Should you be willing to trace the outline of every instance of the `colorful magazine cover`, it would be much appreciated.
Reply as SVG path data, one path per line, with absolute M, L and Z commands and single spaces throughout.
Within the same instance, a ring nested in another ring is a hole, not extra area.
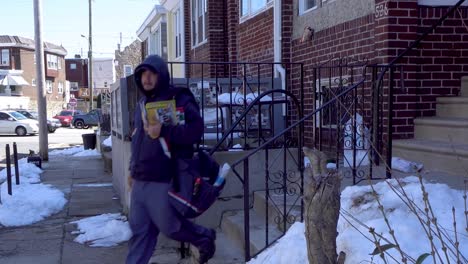
M 176 107 L 175 100 L 168 100 L 166 101 L 162 101 L 147 103 L 145 107 L 147 114 L 147 119 L 150 124 L 155 124 L 158 119 L 163 125 L 177 125 L 178 117 L 176 111 Z

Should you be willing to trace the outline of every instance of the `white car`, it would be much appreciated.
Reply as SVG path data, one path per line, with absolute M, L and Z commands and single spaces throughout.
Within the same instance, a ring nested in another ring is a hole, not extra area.
M 17 112 L 13 111 L 4 110 L 0 112 L 0 134 L 16 134 L 19 136 L 24 136 L 28 134 L 37 134 L 39 130 L 38 121 L 26 118 L 25 116 Z

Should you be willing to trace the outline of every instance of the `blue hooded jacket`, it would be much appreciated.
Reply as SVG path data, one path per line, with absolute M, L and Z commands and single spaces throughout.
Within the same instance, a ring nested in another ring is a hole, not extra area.
M 167 64 L 162 58 L 156 55 L 149 55 L 135 70 L 134 76 L 137 87 L 143 95 L 135 112 L 135 131 L 132 137 L 132 152 L 130 164 L 131 175 L 135 179 L 143 181 L 169 182 L 172 178 L 175 167 L 173 162 L 165 153 L 159 139 L 153 139 L 148 136 L 144 130 L 140 105 L 147 104 L 145 103 L 176 99 L 176 108 L 183 107 L 185 118 L 185 123 L 176 125 L 163 125 L 160 136 L 165 139 L 172 154 L 176 158 L 191 158 L 193 155 L 193 146 L 200 141 L 203 131 L 203 121 L 200 115 L 199 107 L 193 95 L 188 88 L 176 88 L 170 85 L 170 76 Z M 149 91 L 145 91 L 141 83 L 141 75 L 146 70 L 150 70 L 158 74 L 158 82 L 154 90 Z

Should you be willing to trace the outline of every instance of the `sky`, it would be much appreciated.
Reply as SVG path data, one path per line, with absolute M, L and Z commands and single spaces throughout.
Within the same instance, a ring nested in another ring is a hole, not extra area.
M 120 40 L 120 33 L 122 33 L 122 49 L 137 38 L 136 32 L 144 21 L 158 0 L 92 0 L 93 56 L 99 58 L 112 57 Z M 49 42 L 63 46 L 68 52 L 67 58 L 74 57 L 75 53 L 87 58 L 88 46 L 88 40 L 82 37 L 83 33 L 87 38 L 89 34 L 88 13 L 88 0 L 42 0 L 43 12 L 43 40 Z M 2 10 L 9 10 L 0 16 L 0 35 L 17 35 L 34 39 L 34 17 L 33 0 L 1 0 Z
M 421 210 L 425 210 L 420 182 L 417 177 L 411 176 L 401 179 L 401 184 L 394 179 L 375 184 L 372 190 L 370 186 L 348 186 L 341 192 L 341 207 L 337 230 L 337 249 L 346 253 L 345 264 L 368 263 L 400 263 L 401 257 L 394 247 L 386 250 L 386 261 L 370 254 L 375 248 L 369 228 L 374 228 L 377 234 L 382 236 L 381 245 L 394 243 L 375 197 L 371 194 L 373 190 L 377 193 L 391 227 L 395 230 L 395 236 L 402 250 L 413 262 L 420 256 L 431 251 L 431 246 L 420 222 L 408 208 L 407 203 L 411 203 Z M 1 184 L 0 189 L 2 200 L 0 207 L 0 226 L 20 226 L 29 225 L 42 220 L 62 210 L 67 201 L 63 192 L 51 185 L 40 183 L 41 169 L 23 159 L 19 160 L 21 185 L 13 185 L 13 196 L 8 196 L 6 183 Z M 458 240 L 461 263 L 467 263 L 468 243 L 467 223 L 464 214 L 464 196 L 467 191 L 452 189 L 444 184 L 423 181 L 431 204 L 431 208 L 446 242 Z M 76 225 L 76 229 L 70 231 L 76 243 L 81 243 L 93 247 L 110 247 L 127 241 L 131 236 L 131 231 L 126 217 L 119 213 L 98 215 L 86 218 L 71 223 Z M 250 264 L 307 264 L 307 247 L 304 224 L 299 222 L 291 226 L 283 238 L 248 263 Z M 49 155 L 72 156 L 98 156 L 99 154 L 84 150 L 82 145 L 73 148 L 52 151 Z M 437 235 L 433 235 L 436 250 L 445 261 L 440 241 Z M 107 187 L 109 183 L 102 184 L 81 184 L 80 187 Z M 456 255 L 449 252 L 450 263 L 455 263 Z M 400 185 L 404 188 L 407 198 L 402 198 Z M 0 174 L 0 182 L 5 180 L 5 169 Z M 433 263 L 430 255 L 423 263 Z M 447 247 L 454 249 L 454 245 L 448 242 Z M 456 218 L 456 238 L 453 222 Z M 452 207 L 456 210 L 453 216 Z

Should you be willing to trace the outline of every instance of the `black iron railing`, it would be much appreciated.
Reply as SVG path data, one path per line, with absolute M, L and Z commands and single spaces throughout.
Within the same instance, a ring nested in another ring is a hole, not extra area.
M 291 103 L 289 97 L 280 91 L 285 90 L 291 91 L 293 81 L 296 88 L 296 97 L 300 97 L 303 93 L 303 65 L 299 63 L 282 64 L 278 63 L 254 63 L 204 62 L 169 62 L 169 68 L 173 76 L 172 85 L 190 88 L 197 100 L 201 109 L 201 114 L 205 124 L 205 132 L 202 139 L 201 147 L 206 149 L 227 150 L 234 148 L 239 148 L 244 150 L 254 148 L 288 126 L 289 116 L 285 106 Z M 278 66 L 284 66 L 284 78 L 279 78 L 277 71 Z M 259 101 L 255 101 L 263 92 L 274 91 L 269 93 Z M 255 107 L 250 108 L 249 113 L 243 116 L 246 110 L 253 102 Z M 184 78 L 178 78 L 177 74 L 187 73 Z M 294 78 L 289 76 L 291 72 L 299 73 Z
M 354 184 L 363 179 L 375 179 L 373 168 L 379 165 L 381 161 L 385 161 L 385 178 L 391 177 L 392 140 L 393 130 L 393 110 L 395 78 L 395 72 L 399 70 L 402 77 L 403 67 L 395 65 L 400 59 L 413 49 L 429 34 L 433 31 L 465 1 L 460 0 L 430 28 L 425 31 L 418 39 L 389 63 L 384 65 L 375 65 L 339 63 L 338 67 L 333 66 L 319 65 L 314 71 L 314 108 L 312 112 L 307 114 L 292 124 L 282 132 L 272 137 L 242 158 L 232 164 L 233 170 L 243 185 L 244 191 L 244 225 L 245 261 L 250 260 L 251 256 L 258 254 L 263 250 L 251 254 L 250 247 L 250 211 L 251 207 L 249 182 L 250 166 L 249 159 L 260 152 L 268 153 L 269 146 L 279 138 L 289 134 L 294 129 L 303 126 L 305 122 L 312 120 L 313 138 L 314 145 L 321 150 L 334 153 L 336 168 L 345 167 L 340 170 L 345 175 L 352 175 Z M 289 180 L 285 169 L 282 173 L 283 186 L 280 188 L 285 196 L 288 192 L 286 184 Z M 326 69 L 325 80 L 329 85 L 322 91 L 320 72 Z M 274 242 L 268 240 L 268 215 L 266 221 L 266 231 L 265 249 Z M 354 72 L 363 65 L 362 77 L 355 81 Z M 290 211 L 281 212 L 285 225 Z M 370 163 L 365 170 L 361 170 L 363 159 Z M 304 166 L 299 166 L 300 175 L 303 176 Z M 268 182 L 270 172 L 266 168 L 265 173 Z M 404 88 L 403 78 L 400 83 L 401 88 Z M 268 202 L 268 184 L 266 184 L 267 196 Z M 350 155 L 346 155 L 344 151 L 349 151 Z M 358 114 L 362 117 L 356 118 Z M 297 157 L 301 157 L 300 152 Z M 303 193 L 302 188 L 299 193 Z M 302 164 L 301 160 L 297 161 Z
M 299 145 L 296 162 L 297 166 L 294 171 L 291 166 L 283 165 L 283 169 L 280 174 L 280 178 L 274 181 L 273 187 L 269 186 L 270 181 L 268 168 L 265 169 L 266 185 L 266 203 L 276 202 L 269 195 L 268 191 L 273 191 L 282 195 L 282 208 L 277 207 L 280 218 L 280 222 L 275 224 L 283 225 L 281 229 L 283 234 L 287 231 L 287 226 L 298 220 L 303 220 L 303 204 L 302 200 L 303 190 L 303 176 L 304 170 L 302 154 L 302 135 L 304 121 L 308 120 L 315 116 L 322 111 L 328 110 L 337 101 L 342 99 L 350 93 L 356 90 L 359 86 L 363 84 L 365 79 L 363 78 L 353 85 L 347 87 L 332 99 L 325 103 L 318 109 L 300 118 L 280 133 L 271 138 L 255 149 L 250 151 L 246 156 L 232 164 L 232 169 L 243 185 L 244 191 L 244 200 L 245 260 L 247 261 L 251 259 L 250 244 L 250 212 L 251 206 L 249 180 L 250 175 L 249 166 L 251 166 L 248 159 L 260 152 L 263 152 L 267 160 L 270 147 L 276 141 L 282 137 L 287 137 L 294 129 L 299 130 Z M 266 228 L 265 245 L 265 249 L 280 237 L 268 238 L 268 228 L 271 224 L 267 212 L 265 222 Z M 300 214 L 294 214 L 293 209 L 296 205 L 300 207 Z M 290 147 L 284 144 L 284 153 L 288 153 Z M 287 203 L 288 197 L 295 197 L 292 203 Z M 254 253 L 259 254 L 261 250 Z M 286 162 L 286 158 L 282 161 Z M 260 98 L 255 99 L 260 101 Z

